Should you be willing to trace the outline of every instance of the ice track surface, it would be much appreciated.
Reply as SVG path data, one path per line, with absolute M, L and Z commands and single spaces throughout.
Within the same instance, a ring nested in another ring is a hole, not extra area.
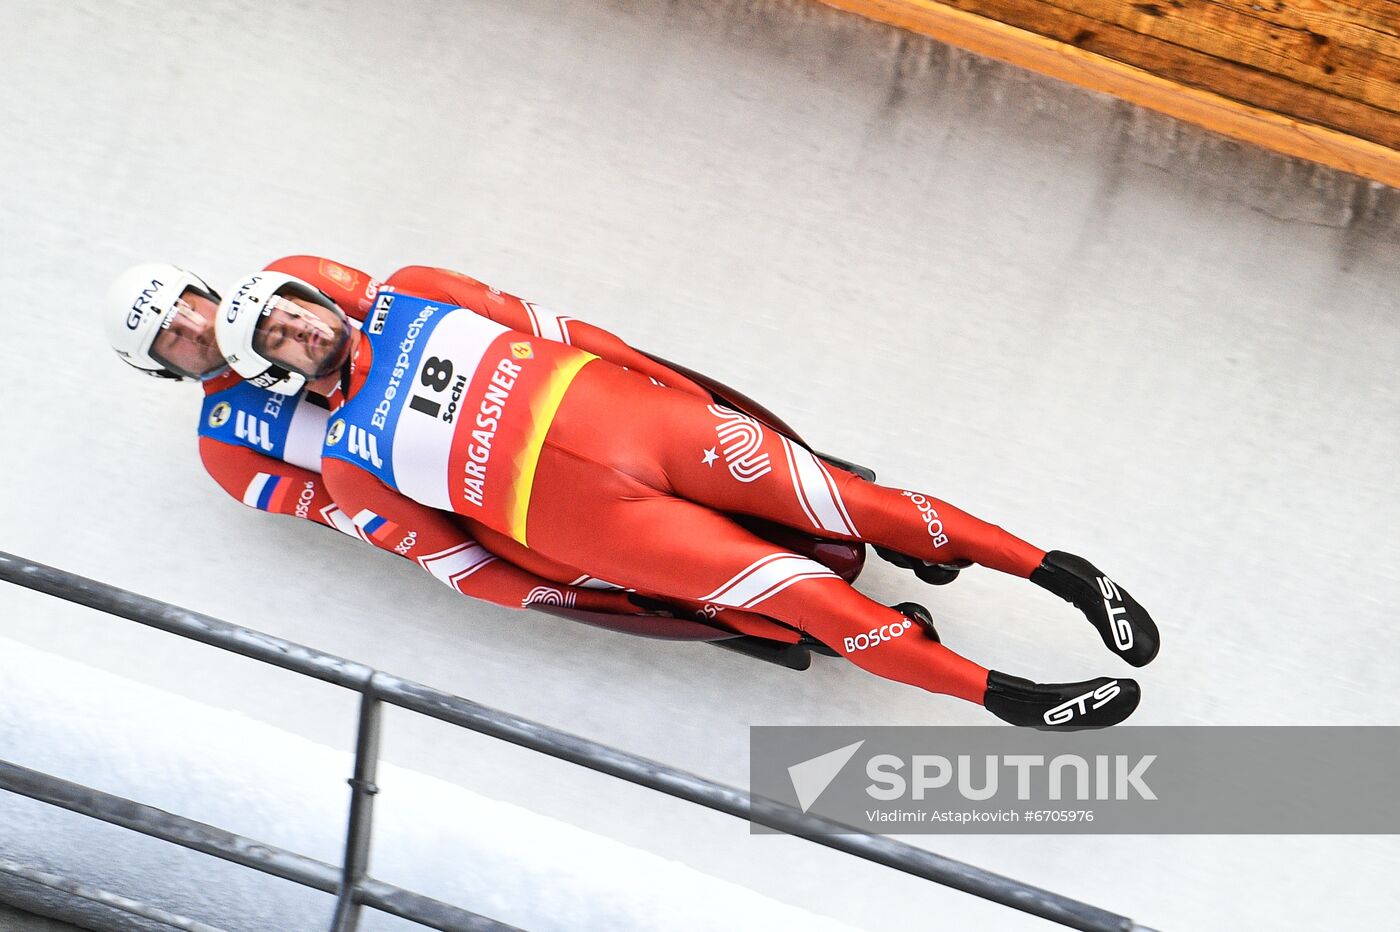
M 803 2 L 396 3 L 9 3 L 0 6 L 0 33 L 13 38 L 0 65 L 0 288 L 0 434 L 5 441 L 0 547 L 358 660 L 731 783 L 747 780 L 747 726 L 756 723 L 986 723 L 981 710 L 823 661 L 801 675 L 705 647 L 638 640 L 464 601 L 409 565 L 317 528 L 237 506 L 201 472 L 194 445 L 198 391 L 132 375 L 103 343 L 95 308 L 111 277 L 134 261 L 169 258 L 222 284 L 280 254 L 318 252 L 384 275 L 407 263 L 443 264 L 614 330 L 637 345 L 716 375 L 778 410 L 819 447 L 874 466 L 886 482 L 933 492 L 1039 544 L 1084 554 L 1129 587 L 1162 625 L 1163 653 L 1140 677 L 1145 697 L 1133 723 L 1395 723 L 1400 502 L 1393 487 L 1400 446 L 1397 192 L 1240 146 L 1134 108 Z M 390 713 L 388 760 L 868 929 L 1038 929 L 1046 924 L 798 841 L 749 837 L 743 824 L 435 724 Z M 1346 928 L 1395 914 L 1400 845 L 1394 838 L 923 837 L 918 843 L 1169 929 Z M 5 636 L 344 749 L 354 734 L 349 695 L 5 586 L 0 598 Z M 861 587 L 883 601 L 924 600 L 950 647 L 994 668 L 1049 681 L 1124 672 L 1073 609 L 1027 583 L 977 570 L 943 590 L 873 561 Z M 377 850 L 397 859 L 414 833 L 387 821 L 376 826 Z M 152 767 L 152 789 L 178 776 Z

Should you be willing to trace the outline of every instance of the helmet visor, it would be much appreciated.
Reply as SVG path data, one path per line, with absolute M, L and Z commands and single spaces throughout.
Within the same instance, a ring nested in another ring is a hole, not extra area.
M 270 362 L 310 379 L 315 379 L 335 371 L 345 360 L 350 339 L 349 326 L 340 311 L 316 302 L 278 295 L 269 300 L 258 322 L 253 341 L 254 351 Z
M 207 314 L 185 295 L 176 301 L 163 321 L 151 345 L 150 354 L 152 359 L 170 371 L 184 378 L 206 380 L 223 372 L 228 367 L 216 344 L 213 317 L 214 301 L 198 302 L 209 307 Z

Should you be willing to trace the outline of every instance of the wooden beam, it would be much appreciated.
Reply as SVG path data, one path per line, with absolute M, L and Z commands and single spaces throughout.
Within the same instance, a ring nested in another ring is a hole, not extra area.
M 1169 78 L 1092 50 L 932 0 L 819 0 L 828 5 L 1114 96 L 1234 138 L 1288 155 L 1303 158 L 1400 188 L 1400 117 L 1364 102 L 1341 97 L 1252 68 L 1252 85 L 1266 89 L 1273 99 L 1291 84 L 1302 103 L 1312 111 L 1306 120 L 1218 93 L 1215 85 L 1204 87 L 1182 82 L 1192 76 L 1179 74 Z M 1336 4 L 1327 0 L 1294 0 L 1290 9 L 1274 10 L 1276 0 L 1261 0 L 1259 13 L 1311 18 L 1312 23 L 1333 15 Z M 1386 0 L 1351 0 L 1357 7 L 1400 7 Z M 1347 124 L 1357 120 L 1368 123 L 1367 134 L 1383 141 L 1362 137 Z M 986 0 L 986 10 L 998 0 Z M 1380 28 L 1372 31 L 1385 40 Z M 1335 119 L 1339 111 L 1346 119 Z

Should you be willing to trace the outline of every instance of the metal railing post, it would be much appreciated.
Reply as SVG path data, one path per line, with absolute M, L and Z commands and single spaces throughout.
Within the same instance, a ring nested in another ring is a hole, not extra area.
M 347 781 L 352 788 L 348 821 L 341 890 L 330 932 L 356 932 L 360 911 L 360 884 L 367 875 L 372 826 L 373 798 L 379 791 L 375 782 L 380 743 L 382 706 L 372 689 L 373 677 L 361 697 L 354 775 Z

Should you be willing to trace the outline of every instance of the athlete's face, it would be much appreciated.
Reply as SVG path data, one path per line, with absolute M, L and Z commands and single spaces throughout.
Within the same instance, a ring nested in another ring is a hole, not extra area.
M 279 296 L 272 299 L 260 320 L 254 338 L 254 349 L 267 359 L 313 380 L 335 370 L 344 362 L 349 349 L 349 329 L 343 316 L 315 302 Z
M 172 371 L 186 377 L 199 379 L 206 378 L 224 369 L 226 364 L 216 344 L 214 322 L 218 303 L 188 288 L 176 302 L 174 310 L 167 318 L 151 345 L 151 356 Z

